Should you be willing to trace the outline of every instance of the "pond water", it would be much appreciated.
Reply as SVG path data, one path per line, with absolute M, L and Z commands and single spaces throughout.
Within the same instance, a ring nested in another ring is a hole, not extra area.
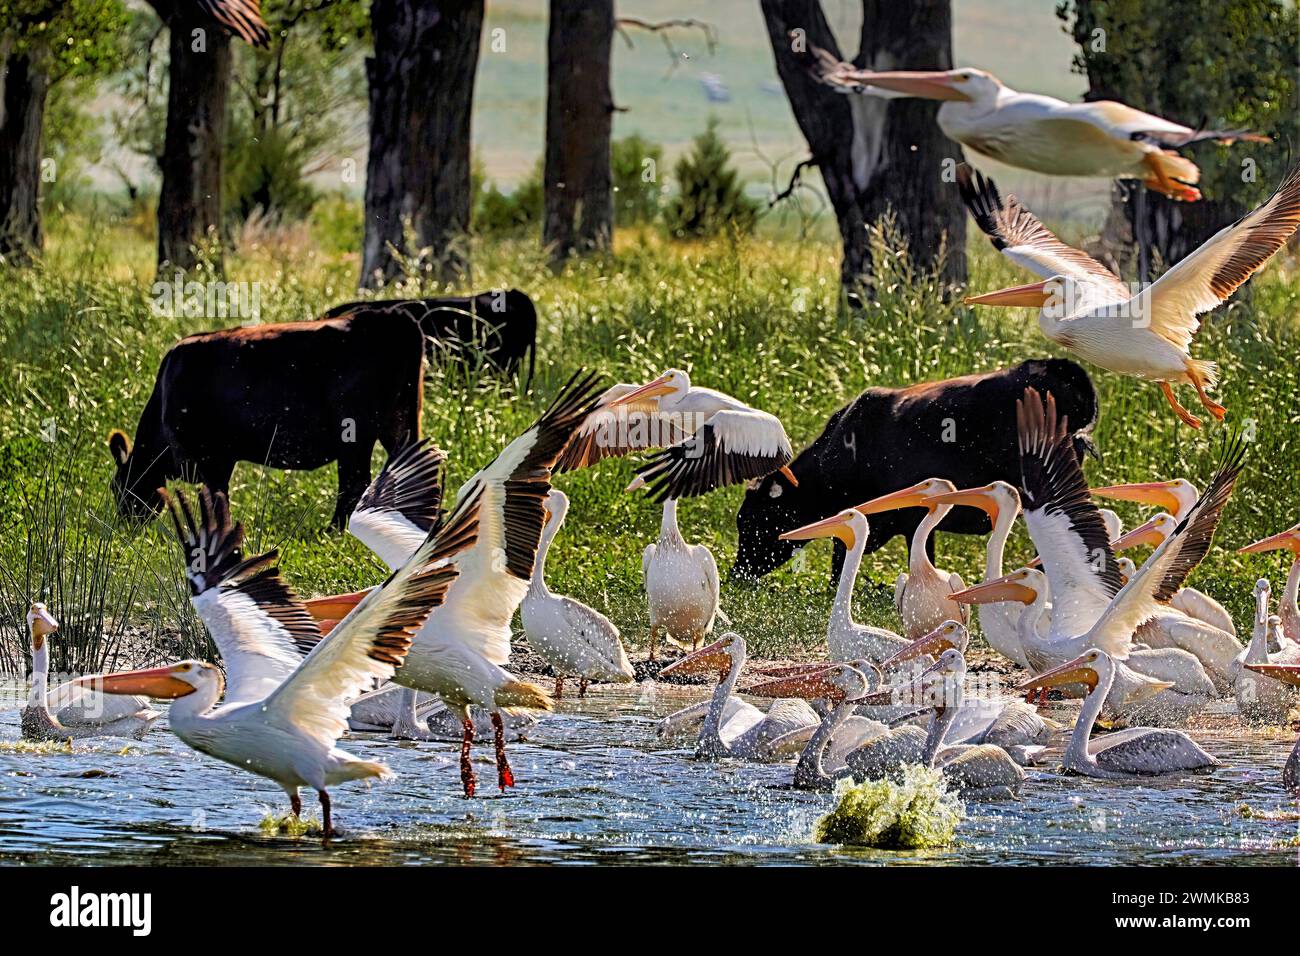
M 703 689 L 602 688 L 583 701 L 567 700 L 509 751 L 519 786 L 503 796 L 496 794 L 490 746 L 475 747 L 482 796 L 468 802 L 459 796 L 458 749 L 455 744 L 395 742 L 377 735 L 354 735 L 342 743 L 352 754 L 389 763 L 399 778 L 372 786 L 344 785 L 332 792 L 340 839 L 264 835 L 258 825 L 266 815 L 288 810 L 282 792 L 271 783 L 192 752 L 159 723 L 143 742 L 108 739 L 78 742 L 73 753 L 19 753 L 4 744 L 18 739 L 17 710 L 0 712 L 0 863 L 97 864 L 607 864 L 630 863 L 866 864 L 1018 864 L 1022 863 L 1227 865 L 1300 864 L 1296 821 L 1243 817 L 1240 804 L 1264 811 L 1293 811 L 1282 791 L 1279 771 L 1294 738 L 1287 732 L 1197 732 L 1196 737 L 1225 764 L 1212 774 L 1137 784 L 1059 776 L 1048 767 L 1032 769 L 1020 801 L 969 805 L 955 847 L 906 853 L 819 846 L 811 840 L 814 821 L 831 806 L 832 796 L 788 789 L 792 766 L 696 762 L 687 749 L 668 747 L 654 737 L 655 718 L 703 695 Z

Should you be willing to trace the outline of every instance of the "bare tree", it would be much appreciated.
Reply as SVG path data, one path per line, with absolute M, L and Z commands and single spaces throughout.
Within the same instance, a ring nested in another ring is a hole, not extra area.
M 45 54 L 41 49 L 18 53 L 0 49 L 0 261 L 21 266 L 30 263 L 42 245 L 42 231 L 38 205 L 43 118 L 50 76 L 40 60 Z
M 868 229 L 891 210 L 913 263 L 933 267 L 941 256 L 943 280 L 952 283 L 965 282 L 965 219 L 958 193 L 942 174 L 961 159 L 960 147 L 942 134 L 935 120 L 938 104 L 917 99 L 889 100 L 837 94 L 813 79 L 807 69 L 812 48 L 820 47 L 843 59 L 818 0 L 760 0 L 779 75 L 835 211 L 843 243 L 842 282 L 847 290 L 859 286 L 871 271 Z M 864 0 L 860 47 L 852 62 L 862 68 L 943 70 L 952 67 L 950 0 Z

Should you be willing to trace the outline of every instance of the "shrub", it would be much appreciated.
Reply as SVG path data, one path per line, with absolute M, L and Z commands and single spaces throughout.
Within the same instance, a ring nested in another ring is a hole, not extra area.
M 616 225 L 629 225 L 650 222 L 657 218 L 660 211 L 662 192 L 658 170 L 662 164 L 663 152 L 662 147 L 645 139 L 636 133 L 613 141 L 611 148 L 611 167 Z
M 753 232 L 758 210 L 757 203 L 745 196 L 736 170 L 730 166 L 730 152 L 717 133 L 718 120 L 712 117 L 705 132 L 696 137 L 691 152 L 679 159 L 673 171 L 679 192 L 668 202 L 664 212 L 665 224 L 670 234 L 677 238 L 698 238 L 716 235 L 732 227 L 746 233 Z

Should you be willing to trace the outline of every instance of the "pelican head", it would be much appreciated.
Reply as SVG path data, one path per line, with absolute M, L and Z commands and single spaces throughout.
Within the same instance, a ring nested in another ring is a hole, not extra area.
M 966 102 L 991 105 L 1004 87 L 997 78 L 983 70 L 967 67 L 945 71 L 885 71 L 870 74 L 861 81 L 868 86 L 903 96 L 945 101 Z
M 162 667 L 81 678 L 77 682 L 103 693 L 126 695 L 138 695 L 167 700 L 179 699 L 201 690 L 212 690 L 212 699 L 219 697 L 224 684 L 220 671 L 212 664 L 195 660 L 189 660 Z
M 1127 583 L 1132 578 L 1136 572 L 1136 565 L 1129 557 L 1117 557 L 1116 561 L 1123 583 Z
M 778 537 L 782 540 L 800 541 L 831 537 L 838 539 L 849 549 L 853 548 L 860 535 L 864 541 L 868 531 L 868 523 L 864 515 L 856 509 L 850 508 L 842 511 L 830 517 L 783 533 Z
M 1037 282 L 1020 285 L 964 298 L 963 303 L 1009 307 L 1031 307 L 1041 310 L 1043 315 L 1061 319 L 1076 313 L 1089 301 L 1089 286 L 1086 281 L 1072 277 L 1058 275 Z
M 682 370 L 674 368 L 667 370 L 658 377 L 611 402 L 609 407 L 615 407 L 630 404 L 640 400 L 658 400 L 670 396 L 679 398 L 687 393 L 691 386 L 688 374 Z
M 928 507 L 942 504 L 971 506 L 984 511 L 995 525 L 1002 513 L 1017 514 L 1020 509 L 1020 497 L 1018 491 L 1007 482 L 999 480 L 981 487 L 957 490 L 952 492 L 938 494 L 925 499 L 922 503 Z
M 1239 553 L 1259 553 L 1285 549 L 1291 551 L 1296 557 L 1300 559 L 1300 523 L 1291 528 L 1260 540 L 1239 549 Z
M 52 616 L 44 602 L 36 602 L 31 605 L 26 617 L 33 648 L 38 651 L 43 647 L 45 638 L 59 629 L 59 622 Z
M 845 663 L 837 664 L 756 685 L 745 690 L 745 694 L 768 698 L 799 698 L 811 700 L 826 700 L 838 703 L 857 700 L 866 696 L 876 690 L 882 682 L 882 674 L 873 664 L 865 663 L 865 670 L 861 668 L 864 662 L 857 662 L 858 666 Z
M 941 656 L 947 649 L 956 649 L 964 654 L 969 642 L 969 632 L 962 623 L 949 619 L 932 631 L 909 644 L 882 662 L 881 666 L 882 670 L 890 670 L 907 661 L 924 656 Z
M 1028 679 L 1015 687 L 1014 690 L 1024 692 L 1043 690 L 1070 684 L 1085 684 L 1090 692 L 1095 689 L 1107 673 L 1113 673 L 1113 662 L 1107 653 L 1099 649 L 1093 648 L 1076 658 Z
M 736 632 L 727 632 L 718 640 L 674 661 L 658 672 L 661 677 L 674 674 L 683 676 L 716 674 L 724 678 L 730 671 L 737 657 L 744 655 L 746 650 L 744 639 Z
M 1043 572 L 1035 568 L 1025 568 L 1019 569 L 992 581 L 973 586 L 951 594 L 950 599 L 959 603 L 972 604 L 990 604 L 1002 602 L 1016 602 L 1027 606 L 1035 603 L 1045 586 L 1046 578 Z
M 1141 483 L 1120 484 L 1089 489 L 1093 496 L 1152 505 L 1175 514 L 1183 513 L 1197 501 L 1199 494 L 1196 488 L 1186 479 L 1180 478 L 1172 480 Z
M 924 507 L 930 512 L 944 505 L 927 503 L 928 499 L 956 492 L 956 487 L 950 480 L 939 478 L 930 478 L 903 489 L 875 498 L 856 506 L 856 510 L 866 515 L 913 507 Z
M 557 526 L 563 522 L 569 508 L 569 497 L 559 489 L 551 488 L 543 502 L 543 506 L 546 516 L 547 524 Z
M 1158 546 L 1177 528 L 1177 522 L 1172 515 L 1161 511 L 1142 525 L 1121 536 L 1112 543 L 1112 549 L 1116 552 L 1143 545 Z

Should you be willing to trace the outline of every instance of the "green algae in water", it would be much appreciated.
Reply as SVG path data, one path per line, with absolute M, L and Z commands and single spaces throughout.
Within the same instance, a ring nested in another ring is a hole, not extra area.
M 818 842 L 888 849 L 916 849 L 946 846 L 952 842 L 957 827 L 965 815 L 964 806 L 954 793 L 950 793 L 940 771 L 918 765 L 904 767 L 901 782 L 885 779 L 855 784 L 848 780 L 840 780 L 835 788 L 836 807 L 816 823 L 815 837 Z
M 259 828 L 265 836 L 287 836 L 294 837 L 323 835 L 324 831 L 321 822 L 312 818 L 301 818 L 288 814 L 278 817 L 273 814 L 269 814 L 259 822 Z
M 1276 821 L 1295 821 L 1300 820 L 1300 812 L 1283 809 L 1272 810 L 1256 808 L 1246 803 L 1236 805 L 1234 812 L 1239 816 L 1246 819 L 1254 819 Z
M 61 754 L 66 755 L 74 753 L 72 742 L 71 738 L 63 740 L 53 740 L 31 741 L 26 740 L 6 741 L 0 741 L 0 753 L 25 754 L 33 755 L 48 754 Z

